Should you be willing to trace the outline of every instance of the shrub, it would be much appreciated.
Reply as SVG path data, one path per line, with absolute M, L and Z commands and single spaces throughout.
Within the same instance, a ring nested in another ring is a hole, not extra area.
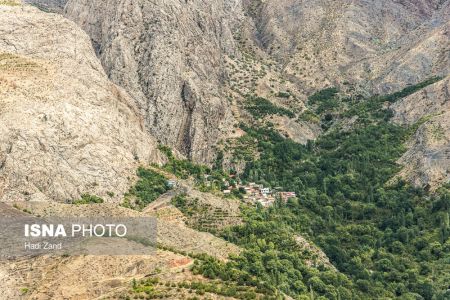
M 74 201 L 73 204 L 78 205 L 90 204 L 103 203 L 104 201 L 103 199 L 97 196 L 88 194 L 83 194 L 82 196 L 81 194 L 81 199 L 77 200 Z
M 167 184 L 167 179 L 162 175 L 152 170 L 140 167 L 137 172 L 139 179 L 135 186 L 130 189 L 127 196 L 135 196 L 135 204 L 126 203 L 133 208 L 141 209 L 158 198 L 161 195 L 167 192 L 170 188 Z
M 333 87 L 329 88 L 327 88 L 319 91 L 315 93 L 308 98 L 309 101 L 307 102 L 311 105 L 312 105 L 335 98 L 335 97 L 339 91 L 337 88 Z
M 291 94 L 288 92 L 279 91 L 276 96 L 280 98 L 290 98 Z
M 277 106 L 272 103 L 268 100 L 262 97 L 248 97 L 248 103 L 245 109 L 251 113 L 253 117 L 257 118 L 261 118 L 270 115 L 274 115 L 276 114 L 281 116 L 285 115 L 291 118 L 295 117 L 295 114 L 291 111 L 285 108 Z

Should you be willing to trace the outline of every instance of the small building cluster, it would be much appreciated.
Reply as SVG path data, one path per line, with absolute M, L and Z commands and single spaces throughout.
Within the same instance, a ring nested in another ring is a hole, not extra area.
M 275 202 L 277 198 L 281 199 L 283 202 L 287 202 L 291 198 L 296 198 L 296 192 L 290 192 L 278 191 L 282 188 L 276 188 L 274 191 L 267 187 L 253 182 L 246 185 L 238 184 L 235 186 L 228 186 L 228 188 L 222 191 L 226 195 L 231 194 L 234 189 L 244 190 L 245 194 L 243 197 L 245 202 L 256 205 L 258 202 L 264 207 L 268 207 L 272 206 Z M 227 181 L 224 183 L 228 185 Z
M 273 206 L 277 198 L 286 203 L 291 198 L 296 198 L 296 193 L 292 192 L 282 191 L 282 187 L 276 187 L 273 189 L 253 182 L 245 184 L 242 183 L 241 180 L 234 175 L 230 175 L 230 181 L 223 178 L 221 183 L 222 187 L 222 193 L 225 195 L 242 195 L 243 201 L 256 206 L 258 203 L 264 207 L 268 207 Z M 172 179 L 166 180 L 166 185 L 171 189 L 179 187 L 179 181 Z M 206 186 L 211 186 L 211 175 L 204 175 L 204 178 Z

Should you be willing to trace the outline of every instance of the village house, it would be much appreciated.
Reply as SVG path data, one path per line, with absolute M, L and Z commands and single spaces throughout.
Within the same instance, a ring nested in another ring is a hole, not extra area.
M 278 194 L 283 201 L 286 202 L 291 198 L 296 198 L 296 193 L 294 192 L 282 192 L 278 193 Z
M 271 188 L 251 182 L 246 185 L 243 185 L 240 183 L 235 187 L 229 185 L 223 192 L 224 195 L 228 195 L 236 188 L 246 191 L 243 197 L 244 201 L 251 204 L 255 204 L 260 203 L 264 207 L 268 207 L 272 206 L 275 202 L 278 196 L 283 202 L 287 202 L 291 198 L 296 198 L 296 192 L 283 192 L 281 187 L 277 187 L 272 192 Z
M 268 188 L 260 187 L 260 193 L 264 195 L 266 195 L 270 194 L 270 188 Z
M 176 187 L 177 185 L 177 181 L 175 180 L 167 180 L 166 183 L 166 185 L 170 188 Z
M 272 206 L 274 203 L 275 202 L 274 199 L 259 199 L 257 202 L 261 204 L 262 206 L 266 208 Z

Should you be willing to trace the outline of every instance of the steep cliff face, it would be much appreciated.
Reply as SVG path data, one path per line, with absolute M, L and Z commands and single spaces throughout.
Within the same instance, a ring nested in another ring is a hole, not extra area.
M 351 82 L 364 92 L 389 92 L 420 81 L 434 74 L 444 75 L 448 73 L 449 1 L 434 0 L 430 1 L 300 1 L 294 0 L 272 1 L 249 0 L 223 1 L 138 1 L 116 0 L 101 1 L 71 0 L 66 4 L 65 15 L 80 25 L 90 36 L 105 69 L 112 81 L 123 87 L 132 95 L 146 121 L 147 130 L 162 142 L 176 148 L 183 154 L 197 161 L 210 161 L 214 156 L 214 144 L 226 135 L 239 115 L 234 101 L 227 102 L 227 95 L 241 102 L 248 91 L 263 94 L 273 101 L 280 100 L 270 96 L 278 90 L 290 89 L 297 103 L 281 103 L 302 110 L 305 95 L 323 87 Z M 234 74 L 241 82 L 232 88 Z M 256 72 L 265 73 L 255 77 Z
M 400 124 L 407 125 L 411 125 L 419 121 L 422 123 L 413 137 L 409 144 L 409 149 L 401 159 L 400 163 L 404 165 L 402 175 L 411 180 L 414 184 L 422 186 L 428 186 L 433 189 L 442 184 L 450 181 L 450 77 L 447 78 L 421 91 L 406 98 L 392 107 L 395 112 L 394 121 Z
M 234 41 L 232 37 L 232 28 L 236 19 L 242 12 L 238 1 L 234 3 L 226 1 L 144 1 L 112 0 L 104 1 L 72 0 L 66 6 L 65 15 L 76 22 L 90 35 L 104 67 L 111 80 L 123 87 L 133 96 L 145 121 L 146 129 L 160 141 L 177 149 L 184 155 L 197 161 L 207 161 L 212 159 L 214 155 L 213 144 L 229 130 L 233 121 L 229 106 L 222 89 L 225 80 L 224 67 L 224 55 L 234 51 Z
M 65 7 L 64 15 L 74 21 L 87 32 L 106 73 L 113 82 L 122 87 L 131 95 L 148 132 L 161 142 L 170 146 L 195 161 L 210 162 L 215 156 L 217 142 L 233 135 L 233 124 L 246 119 L 245 105 L 247 93 L 261 95 L 276 104 L 295 111 L 297 115 L 305 109 L 305 99 L 313 92 L 329 86 L 351 86 L 360 94 L 388 93 L 419 82 L 434 75 L 447 76 L 450 72 L 449 54 L 450 0 L 368 1 L 297 0 L 267 1 L 256 0 L 214 1 L 189 1 L 69 0 Z M 272 120 L 280 128 L 288 129 L 289 136 L 303 142 L 320 134 L 320 128 L 285 118 Z M 27 0 L 42 5 L 53 6 L 64 3 L 58 0 Z M 292 97 L 280 98 L 275 95 L 287 90 Z
M 158 161 L 156 143 L 147 133 L 131 98 L 122 90 L 108 80 L 86 34 L 73 23 L 59 15 L 41 12 L 37 8 L 0 5 L 0 199 L 4 201 L 37 200 L 48 199 L 60 201 L 77 198 L 83 193 L 96 194 L 112 201 L 121 199 L 121 194 L 128 189 L 138 164 Z

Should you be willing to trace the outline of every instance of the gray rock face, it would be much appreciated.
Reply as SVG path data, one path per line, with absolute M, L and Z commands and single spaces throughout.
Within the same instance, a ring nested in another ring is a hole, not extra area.
M 135 100 L 141 114 L 144 118 L 147 130 L 160 141 L 175 148 L 184 155 L 197 161 L 208 161 L 214 157 L 213 145 L 231 126 L 233 122 L 231 112 L 222 89 L 224 85 L 225 75 L 223 66 L 224 54 L 234 52 L 234 42 L 231 31 L 236 18 L 241 12 L 239 2 L 234 3 L 227 1 L 143 1 L 113 0 L 103 1 L 81 0 L 70 0 L 66 7 L 65 15 L 76 22 L 91 36 L 93 43 L 105 69 L 111 80 L 126 89 Z
M 280 105 L 299 111 L 304 109 L 303 101 L 310 93 L 327 86 L 340 85 L 348 81 L 363 93 L 385 93 L 416 83 L 434 75 L 446 75 L 450 73 L 449 54 L 450 0 L 367 1 L 267 0 L 162 1 L 128 0 L 69 0 L 65 6 L 64 15 L 78 24 L 90 37 L 96 53 L 108 77 L 128 93 L 146 132 L 159 141 L 172 147 L 185 156 L 199 162 L 210 162 L 215 156 L 215 146 L 218 141 L 229 136 L 235 124 L 246 116 L 242 109 L 246 93 L 257 93 Z M 305 129 L 296 126 L 289 135 L 300 138 L 317 136 L 321 131 L 299 132 Z M 60 8 L 65 2 L 61 0 L 26 0 L 36 4 Z M 290 90 L 293 96 L 288 100 L 277 99 L 276 92 Z M 276 125 L 282 128 L 290 122 L 286 120 Z
M 33 5 L 37 7 L 42 10 L 50 12 L 56 12 L 60 13 L 63 12 L 64 7 L 68 0 L 23 0 L 23 3 Z
M 248 8 L 256 24 L 253 38 L 268 53 L 284 64 L 285 71 L 296 79 L 303 88 L 313 90 L 329 85 L 338 85 L 346 81 L 362 84 L 365 89 L 374 90 L 378 92 L 388 92 L 425 79 L 433 74 L 445 75 L 449 73 L 448 52 L 450 1 L 396 1 L 388 0 L 366 1 L 311 1 L 283 0 L 281 1 L 249 1 Z
M 404 99 L 392 107 L 395 112 L 394 122 L 405 125 L 411 125 L 419 121 L 423 122 L 409 143 L 409 149 L 399 161 L 404 167 L 401 174 L 415 184 L 421 186 L 428 186 L 432 189 L 439 187 L 439 185 L 450 181 L 450 75 L 442 81 L 434 84 Z
M 175 148 L 184 155 L 197 161 L 210 161 L 214 156 L 214 144 L 229 131 L 234 120 L 227 100 L 230 72 L 225 65 L 226 57 L 248 56 L 245 51 L 255 53 L 254 63 L 270 60 L 276 65 L 278 78 L 293 82 L 297 90 L 308 93 L 329 85 L 339 85 L 346 81 L 357 83 L 366 91 L 388 92 L 422 80 L 434 74 L 448 74 L 448 33 L 449 1 L 393 1 L 389 0 L 367 1 L 308 1 L 288 0 L 276 1 L 244 0 L 226 1 L 222 0 L 208 1 L 192 0 L 188 1 L 70 0 L 65 7 L 65 15 L 81 26 L 90 36 L 103 66 L 111 80 L 126 89 L 135 100 L 149 132 L 162 142 Z M 238 45 L 236 35 L 244 44 Z
M 87 35 L 73 23 L 59 15 L 45 13 L 30 6 L 0 6 L 0 201 L 51 200 L 61 201 L 78 198 L 83 193 L 97 194 L 110 201 L 119 200 L 123 192 L 127 191 L 138 165 L 158 161 L 156 142 L 148 134 L 131 98 L 121 89 L 109 81 L 97 58 Z

